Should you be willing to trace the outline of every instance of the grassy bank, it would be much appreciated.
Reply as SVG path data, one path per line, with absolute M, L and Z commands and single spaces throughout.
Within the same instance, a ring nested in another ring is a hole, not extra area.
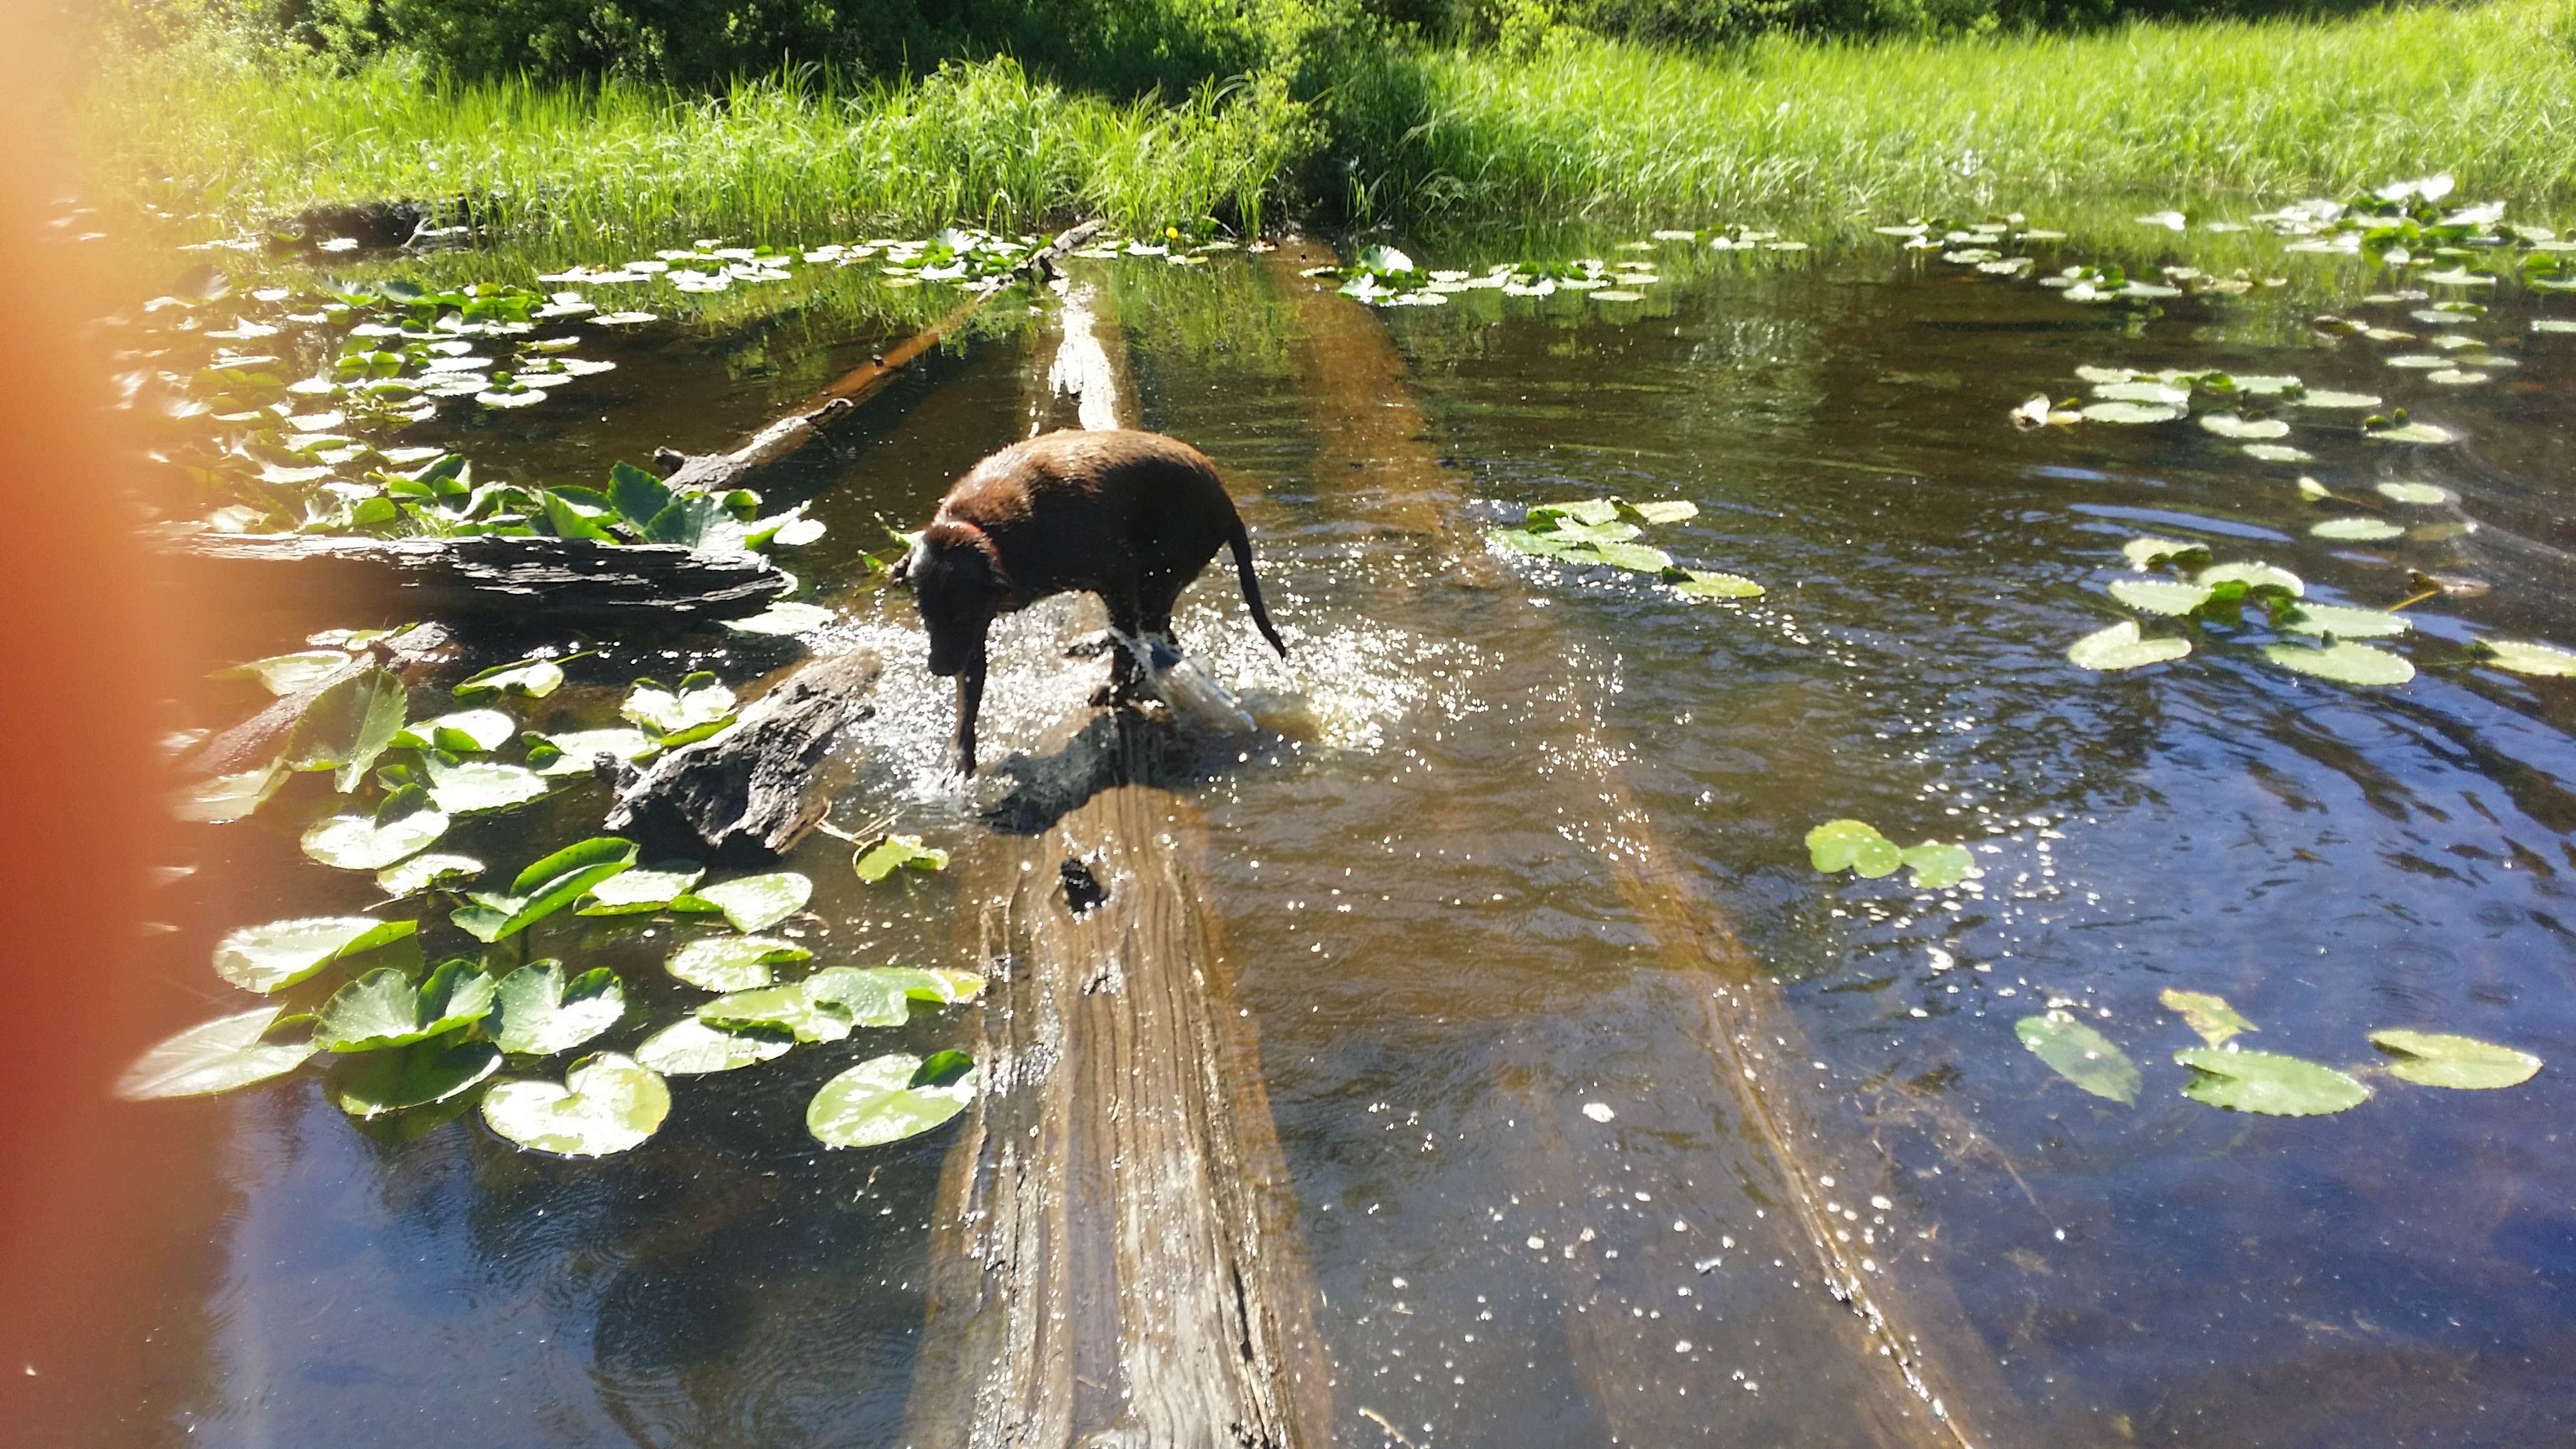
M 2031 205 L 2112 191 L 2183 198 L 2217 189 L 2312 195 L 2447 168 L 2468 192 L 2536 200 L 2576 195 L 2576 23 L 2561 0 L 2498 0 L 2478 7 L 2387 11 L 2348 20 L 2149 25 L 2096 35 L 1837 44 L 1773 38 L 1710 56 L 1579 39 L 1518 59 L 1493 50 L 1354 50 L 1321 93 L 1301 102 L 1276 78 L 1127 103 L 1063 91 L 1000 61 L 900 83 L 841 87 L 826 79 L 758 81 L 700 98 L 646 86 L 437 85 L 397 62 L 347 76 L 178 50 L 119 62 L 80 118 L 95 175 L 169 212 L 234 225 L 320 199 L 479 194 L 504 226 L 568 236 L 785 236 L 968 220 L 1006 227 L 1095 213 L 1135 230 L 1209 214 L 1246 227 L 1295 211 L 1430 225 L 1593 217 L 1694 222 Z

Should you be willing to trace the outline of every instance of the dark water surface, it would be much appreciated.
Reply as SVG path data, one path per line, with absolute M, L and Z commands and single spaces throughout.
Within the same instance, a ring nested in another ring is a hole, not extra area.
M 1337 306 L 1275 259 L 1102 266 L 1142 424 L 1192 440 L 1230 469 L 1293 658 L 1271 661 L 1215 573 L 1186 602 L 1179 632 L 1274 728 L 1199 758 L 1210 904 L 1253 1022 L 1320 1289 L 1340 1441 L 1504 1446 L 1888 1444 L 1891 1368 L 1814 1270 L 1792 1199 L 1812 1192 L 1939 1337 L 1916 1348 L 1997 1398 L 1959 1416 L 2000 1443 L 2314 1446 L 2556 1443 L 2576 1419 L 2576 908 L 2576 691 L 2476 664 L 2476 636 L 2576 642 L 2566 565 L 2572 338 L 2528 330 L 2565 303 L 2512 288 L 2459 328 L 2410 324 L 2383 267 L 2135 229 L 2040 259 L 2276 267 L 2287 286 L 2115 310 L 1873 243 L 1671 264 L 1643 305 L 1477 295 L 1379 314 L 1401 387 L 1322 334 Z M 881 1031 L 745 1072 L 675 1081 L 673 1119 L 645 1148 L 596 1163 L 522 1154 L 467 1116 L 419 1131 L 354 1128 L 304 1075 L 230 1098 L 132 1108 L 174 1210 L 136 1234 L 160 1291 L 133 1312 L 145 1401 L 85 1404 L 57 1443 L 871 1445 L 900 1442 L 946 1129 L 894 1149 L 822 1153 L 801 1125 L 812 1086 L 888 1043 Z M 972 847 L 978 798 L 939 773 L 947 699 L 923 674 L 911 611 L 850 563 L 1047 407 L 1045 312 L 926 365 L 799 474 L 832 532 L 790 563 L 891 666 L 880 712 L 847 743 L 864 763 L 836 813 Z M 2295 676 L 2225 644 L 2134 674 L 2086 673 L 2063 650 L 2126 613 L 2104 593 L 2140 532 L 2294 569 L 2317 601 L 2385 607 L 2411 595 L 2410 569 L 2479 578 L 2491 592 L 2412 605 L 2414 681 L 2372 691 Z M 883 340 L 774 325 L 766 333 L 641 337 L 580 413 L 503 415 L 465 440 L 500 475 L 584 477 L 662 442 L 708 448 L 759 422 Z M 2513 1090 L 2449 1093 L 2372 1075 L 2373 1100 L 2332 1118 L 2246 1117 L 2186 1099 L 2164 988 L 2220 993 L 2261 1027 L 2245 1044 L 2358 1069 L 2380 1027 L 2455 1031 L 2533 1051 L 2549 1066 Z M 2384 397 L 2461 435 L 2443 448 L 2365 442 L 2347 414 L 2291 413 L 2310 463 L 2259 463 L 2190 423 L 2013 430 L 2007 410 L 2093 364 L 2278 373 Z M 293 791 L 251 823 L 198 833 L 164 950 L 176 1025 L 207 1014 L 209 943 L 240 923 L 360 905 L 364 883 L 302 862 L 294 837 L 329 801 Z M 1696 520 L 1649 530 L 1680 561 L 1761 580 L 1763 600 L 1693 602 L 1646 578 L 1485 552 L 1476 535 L 1539 502 L 1608 495 L 1696 501 Z M 826 963 L 956 964 L 953 882 L 860 887 L 839 844 L 817 837 L 794 862 L 819 884 L 802 937 Z M 1815 873 L 1801 837 L 1843 816 L 1974 846 L 1982 879 L 1939 893 Z M 1012 624 L 987 709 L 988 759 L 1028 746 L 1089 689 L 1058 662 L 1059 611 Z M 1721 1074 L 1747 986 L 1772 981 L 1796 1120 L 1794 1182 Z M 594 722 L 633 676 L 709 665 L 747 682 L 796 652 L 705 638 L 593 656 L 536 716 Z M 612 1040 L 628 1045 L 692 996 L 658 971 L 674 928 L 629 918 L 556 928 L 543 951 L 618 968 L 645 1005 Z M 2018 1044 L 2014 1021 L 2053 1005 L 2078 1012 L 2140 1064 L 2135 1107 L 2081 1094 Z M 2485 339 L 2520 366 L 2458 389 L 2381 361 L 2422 347 L 2313 332 L 2318 311 Z M 2382 480 L 2438 483 L 2456 504 L 2384 510 L 2415 530 L 2381 545 L 2315 540 L 2296 477 L 2369 501 Z M 598 818 L 593 788 L 443 847 L 515 862 Z M 917 1051 L 967 1035 L 952 1012 L 904 1030 Z

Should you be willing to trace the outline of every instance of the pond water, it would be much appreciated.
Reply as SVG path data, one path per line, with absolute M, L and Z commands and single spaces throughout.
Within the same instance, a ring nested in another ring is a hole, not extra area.
M 2575 692 L 2480 662 L 2478 638 L 2576 643 L 2566 572 L 2576 338 L 2531 327 L 2576 305 L 2517 285 L 2449 288 L 2369 258 L 2290 254 L 2264 233 L 2178 234 L 2119 220 L 2031 244 L 2041 276 L 2073 263 L 2252 269 L 2256 288 L 2096 305 L 1875 236 L 1794 252 L 1662 247 L 1658 281 L 1634 304 L 1465 290 L 1446 305 L 1369 310 L 1298 274 L 1328 253 L 1083 263 L 1142 425 L 1193 441 L 1229 470 L 1291 658 L 1270 659 L 1220 570 L 1188 596 L 1177 632 L 1266 722 L 1256 740 L 1203 743 L 1186 789 L 1207 820 L 1206 902 L 1252 1023 L 1316 1279 L 1340 1442 L 1522 1446 L 1940 1443 L 1887 1347 L 1902 1342 L 1977 1444 L 2539 1443 L 2576 1417 L 2576 1097 Z M 132 1107 L 161 1203 L 134 1232 L 153 1295 L 133 1309 L 137 1396 L 68 1406 L 56 1443 L 312 1444 L 382 1431 L 439 1443 L 900 1444 L 949 1127 L 885 1149 L 819 1151 L 801 1114 L 816 1085 L 867 1053 L 966 1041 L 968 1007 L 735 1073 L 683 1079 L 653 1141 L 599 1162 L 533 1156 L 463 1117 L 354 1127 L 307 1072 L 227 1097 Z M 993 795 L 942 773 L 948 695 L 925 676 L 911 606 L 857 566 L 979 456 L 1052 420 L 1053 308 L 1003 304 L 977 340 L 926 361 L 793 474 L 830 531 L 785 561 L 844 619 L 813 642 L 882 649 L 889 673 L 835 816 L 971 854 Z M 590 480 L 613 458 L 724 444 L 903 332 L 786 311 L 748 323 L 635 330 L 580 403 L 429 425 L 500 475 Z M 2301 676 L 2212 627 L 2189 658 L 2122 673 L 2076 668 L 2067 647 L 2122 618 L 2185 633 L 2110 597 L 2141 534 L 2293 570 L 2311 602 L 2382 609 L 2423 593 L 2415 574 L 2479 581 L 2408 605 L 2410 682 L 2372 688 Z M 367 884 L 296 854 L 329 791 L 303 779 L 250 822 L 191 831 L 155 952 L 179 1025 L 207 1014 L 211 942 L 242 923 L 362 906 Z M 2279 407 L 2305 460 L 2264 461 L 2190 420 L 2014 427 L 2026 399 L 2086 395 L 2083 367 L 2273 375 L 2381 398 L 2456 435 L 2444 445 L 2366 439 L 2357 412 Z M 783 928 L 827 963 L 968 965 L 954 872 L 865 887 L 820 835 L 790 862 L 818 883 L 811 914 Z M 2237 1044 L 2363 1072 L 2372 1098 L 2334 1116 L 2251 1116 L 2191 1099 L 2169 990 L 2218 994 L 2260 1029 Z M 1486 541 L 1540 503 L 1608 497 L 1698 505 L 1644 541 L 1768 590 L 1742 602 L 1686 598 L 1650 575 L 1521 555 Z M 633 677 L 711 668 L 742 685 L 795 659 L 795 643 L 705 635 L 595 647 L 529 722 L 599 723 Z M 1089 692 L 1058 646 L 1078 621 L 1058 608 L 1008 626 L 985 714 L 987 760 L 1032 747 Z M 648 917 L 557 919 L 538 951 L 619 970 L 641 1008 L 607 1042 L 627 1045 L 695 998 L 658 967 L 680 927 Z M 1838 817 L 1970 846 L 1980 877 L 1941 890 L 1817 871 L 1803 837 Z M 2372 1031 L 2453 1031 L 2538 1055 L 2537 1077 L 2500 1091 L 2440 1091 L 2379 1073 Z M 2050 1010 L 2087 1023 L 2137 1063 L 2134 1103 L 2084 1093 L 2021 1044 L 2015 1024 Z M 586 786 L 474 829 L 473 854 L 515 864 L 596 824 L 603 797 Z M 1811 1238 L 1824 1224 L 1889 1321 L 1867 1323 L 1830 1292 Z M 2461 335 L 2482 383 L 2389 364 Z M 2352 514 L 2405 528 L 2379 541 L 2314 537 L 2314 523 Z M 1513 254 L 1488 241 L 1413 249 L 1471 272 Z M 189 707 L 216 724 L 257 700 L 210 691 Z M 2400 503 L 2380 483 L 2434 484 L 2441 502 Z M 296 646 L 243 625 L 243 657 Z M 2326 313 L 2413 338 L 2319 329 Z

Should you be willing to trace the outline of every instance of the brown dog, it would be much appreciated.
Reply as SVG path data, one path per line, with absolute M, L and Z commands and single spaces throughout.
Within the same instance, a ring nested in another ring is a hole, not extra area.
M 1259 630 L 1284 658 L 1287 649 L 1265 612 L 1243 524 L 1209 460 L 1194 448 L 1162 435 L 1126 430 L 1064 430 L 1008 447 L 984 459 L 951 489 L 893 577 L 911 584 L 929 639 L 930 673 L 958 678 L 957 756 L 964 775 L 975 773 L 975 729 L 986 672 L 986 633 L 993 618 L 1057 593 L 1089 590 L 1104 600 L 1113 632 L 1131 639 L 1153 634 L 1169 639 L 1173 602 L 1222 546 L 1230 546 L 1246 603 Z M 1119 648 L 1117 662 L 1122 675 L 1131 666 Z

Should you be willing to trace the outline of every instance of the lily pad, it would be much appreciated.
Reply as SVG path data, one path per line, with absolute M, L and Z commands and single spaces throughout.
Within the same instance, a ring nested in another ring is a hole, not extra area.
M 946 851 L 925 846 L 919 836 L 889 835 L 854 855 L 854 872 L 862 882 L 873 884 L 882 881 L 901 869 L 936 871 L 946 868 L 950 858 Z
M 2312 389 L 2291 400 L 2299 405 L 2318 409 L 2367 411 L 2382 406 L 2383 400 L 2375 395 L 2344 391 Z
M 2265 659 L 2293 671 L 2341 683 L 2368 686 L 2388 686 L 2406 683 L 2414 677 L 2414 667 L 2402 656 L 2365 644 L 2337 642 L 2321 648 L 2295 643 L 2275 643 L 2262 646 Z
M 1558 556 L 1569 562 L 1604 564 L 1624 571 L 1659 574 L 1673 567 L 1672 557 L 1661 549 L 1637 543 L 1606 543 L 1569 549 Z
M 2302 604 L 2283 619 L 2280 626 L 2286 631 L 2306 635 L 2332 635 L 2339 638 L 2370 638 L 2393 637 L 2410 632 L 2411 624 L 2404 616 L 2386 611 L 2317 604 Z
M 2447 429 L 2428 423 L 2407 423 L 2368 431 L 2365 436 L 2377 441 L 2419 444 L 2445 444 L 2455 440 L 2455 435 Z
M 281 1007 L 261 1007 L 195 1025 L 156 1044 L 131 1064 L 115 1085 L 117 1095 L 130 1101 L 215 1094 L 266 1080 L 294 1070 L 318 1050 L 311 1041 L 283 1044 L 267 1042 L 265 1034 L 281 1013 Z
M 282 758 L 256 769 L 220 775 L 192 782 L 173 792 L 169 807 L 174 818 L 185 822 L 222 824 L 248 818 L 281 787 L 288 774 Z
M 2142 1078 L 2135 1063 L 2117 1046 L 2088 1025 L 2060 1010 L 2018 1019 L 2014 1028 L 2023 1045 L 2069 1082 L 2092 1095 L 2134 1106 Z
M 764 635 L 789 636 L 807 633 L 835 622 L 837 616 L 831 610 L 810 604 L 795 602 L 780 602 L 749 618 L 724 621 L 726 627 L 737 632 Z
M 2183 562 L 2207 559 L 2210 551 L 2206 545 L 2150 536 L 2129 539 L 2122 547 L 2123 556 L 2137 569 L 2146 570 L 2168 560 Z
M 568 906 L 601 883 L 633 866 L 638 851 L 634 843 L 617 836 L 592 837 L 539 859 L 521 872 L 507 893 L 476 893 L 450 917 L 453 923 L 487 944 L 514 934 Z
M 2090 403 L 2078 410 L 2085 421 L 2125 425 L 2142 425 L 2171 421 L 2186 415 L 2186 410 L 2179 405 L 2110 401 Z
M 492 1010 L 497 984 L 472 963 L 459 957 L 441 964 L 417 987 L 402 970 L 382 967 L 342 986 L 317 1011 L 313 1043 L 321 1049 L 341 1053 L 370 1051 L 423 1041 L 480 1021 Z
M 2182 1092 L 2195 1100 L 2226 1109 L 2266 1115 L 2301 1116 L 2324 1115 L 2346 1110 L 2369 1098 L 2369 1089 L 2348 1075 L 2313 1062 L 2274 1053 L 2203 1047 L 2178 1050 L 2172 1059 L 2194 1071 Z
M 1699 510 L 1695 503 L 1687 500 L 1668 500 L 1639 503 L 1621 503 L 1624 508 L 1645 523 L 1651 525 L 1663 525 L 1686 521 L 1698 516 Z
M 2371 1032 L 2371 1042 L 2396 1058 L 2387 1068 L 2393 1076 L 2421 1085 L 2464 1090 L 2493 1090 L 2518 1085 L 2534 1076 L 2543 1064 L 2540 1058 L 2521 1051 L 2459 1035 L 2393 1029 Z
M 709 991 L 732 992 L 767 986 L 771 980 L 770 966 L 810 959 L 810 951 L 786 941 L 755 935 L 707 937 L 684 944 L 666 960 L 666 971 L 683 982 Z
M 810 1102 L 806 1122 L 813 1136 L 830 1148 L 883 1145 L 918 1135 L 953 1119 L 974 1097 L 978 1073 L 971 1065 L 957 1068 L 958 1053 L 942 1053 L 927 1062 L 905 1053 L 893 1053 L 858 1064 L 829 1080 Z
M 595 770 L 597 756 L 604 753 L 631 763 L 658 753 L 664 746 L 642 730 L 619 727 L 531 736 L 529 762 L 539 775 L 549 778 L 590 775 Z
M 494 709 L 473 709 L 412 722 L 393 737 L 392 745 L 399 748 L 435 749 L 452 753 L 487 753 L 508 742 L 516 732 L 516 724 L 508 714 Z
M 2224 998 L 2215 994 L 2183 991 L 2168 988 L 2160 992 L 2159 999 L 2162 1004 L 2182 1017 L 2187 1025 L 2211 1047 L 2221 1046 L 2240 1033 L 2260 1030 L 2257 1026 L 2237 1012 Z
M 838 1041 L 848 1036 L 856 1021 L 848 1005 L 826 997 L 809 996 L 801 982 L 732 992 L 697 1007 L 696 1018 L 719 1029 L 770 1028 L 787 1031 L 803 1042 Z
M 227 935 L 214 950 L 214 970 L 232 985 L 265 995 L 306 979 L 336 960 L 368 951 L 416 933 L 416 920 L 382 921 L 363 916 L 296 918 L 242 928 Z
M 300 842 L 303 853 L 320 864 L 342 869 L 376 871 L 419 853 L 438 840 L 448 828 L 449 818 L 431 804 L 425 790 L 409 785 L 389 796 L 374 816 L 342 816 L 321 820 L 305 831 Z
M 1975 869 L 1972 855 L 1964 845 L 1953 842 L 1925 841 L 1902 851 L 1902 859 L 1914 872 L 1916 887 L 1923 889 L 1940 889 L 1964 881 Z
M 602 1156 L 628 1150 L 648 1140 L 667 1116 L 671 1102 L 667 1084 L 659 1073 L 621 1053 L 599 1053 L 573 1063 L 563 1083 L 517 1079 L 496 1084 L 481 1102 L 485 1120 L 497 1133 L 529 1149 L 564 1157 Z
M 2095 398 L 2104 402 L 2122 402 L 2144 404 L 2161 409 L 2179 408 L 2188 403 L 2191 395 L 2188 389 L 2152 379 L 2114 381 L 2098 384 L 2091 390 Z
M 548 781 L 527 767 L 486 760 L 458 761 L 431 751 L 421 756 L 431 798 L 438 808 L 453 816 L 515 807 L 544 797 L 551 790 Z
M 2135 621 L 2124 621 L 2080 639 L 2066 651 L 2068 659 L 2079 667 L 2099 671 L 2121 671 L 2181 659 L 2193 652 L 2190 640 L 2178 637 L 2143 637 Z
M 708 886 L 676 899 L 673 904 L 681 909 L 712 909 L 721 911 L 737 930 L 753 934 L 779 923 L 803 908 L 812 894 L 811 880 L 796 872 L 779 872 L 734 879 Z
M 733 692 L 708 671 L 688 675 L 675 688 L 650 680 L 638 680 L 621 708 L 621 715 L 649 732 L 667 747 L 707 737 L 731 719 L 737 702 Z
M 2576 653 L 2555 646 L 2529 642 L 2490 639 L 2477 641 L 2487 656 L 2484 662 L 2507 671 L 2535 677 L 2559 677 L 2576 676 Z
M 486 867 L 480 860 L 462 855 L 433 853 L 415 856 L 378 872 L 377 885 L 391 897 L 399 898 L 470 880 L 482 874 Z
M 2163 580 L 2116 579 L 2107 586 L 2110 594 L 2121 603 L 2141 611 L 2167 616 L 2185 616 L 2209 601 L 2214 591 L 2207 586 Z
M 406 690 L 389 670 L 370 666 L 326 686 L 305 708 L 290 733 L 282 758 L 289 770 L 334 770 L 336 787 L 343 795 L 354 790 L 405 723 Z
M 531 658 L 487 669 L 456 685 L 453 692 L 462 699 L 487 695 L 510 694 L 531 698 L 543 698 L 553 693 L 563 684 L 565 676 L 559 664 L 552 660 Z
M 2294 597 L 2304 597 L 2305 588 L 2304 581 L 2290 571 L 2264 563 L 2256 562 L 2217 565 L 2203 569 L 2194 576 L 2195 582 L 2208 586 L 2231 582 L 2242 583 L 2250 590 L 2270 588 L 2283 591 Z
M 2450 492 L 2438 486 L 2416 482 L 2384 482 L 2376 485 L 2377 492 L 2393 501 L 2410 505 L 2431 506 L 2445 504 L 2453 500 Z
M 2323 520 L 2308 530 L 2313 537 L 2339 541 L 2379 541 L 2403 536 L 2405 529 L 2401 526 L 2377 519 L 2355 516 Z
M 1903 852 L 1872 825 L 1852 819 L 1837 819 L 1812 828 L 1805 838 L 1814 868 L 1823 873 L 1835 873 L 1847 868 L 1864 878 L 1881 878 L 1904 865 Z
M 271 695 L 281 697 L 296 694 L 320 685 L 352 666 L 352 656 L 343 650 L 321 649 L 268 657 L 216 671 L 212 677 L 219 680 L 256 678 Z M 327 474 L 329 469 L 318 469 L 316 474 Z
M 687 893 L 705 873 L 692 863 L 680 863 L 652 868 L 633 868 L 611 876 L 593 886 L 578 914 L 593 916 L 641 913 L 667 908 L 674 899 Z
M 774 1059 L 792 1050 L 797 1043 L 792 1033 L 773 1028 L 717 1029 L 692 1016 L 685 1017 L 647 1038 L 634 1053 L 643 1065 L 666 1075 L 696 1075 L 732 1070 Z
M 2303 449 L 2288 445 L 2265 443 L 2248 443 L 2240 446 L 2240 452 L 2258 461 L 2281 463 L 2301 463 L 2313 461 L 2314 455 Z
M 1616 499 L 1584 499 L 1564 502 L 1545 503 L 1532 506 L 1526 516 L 1526 526 L 1535 529 L 1551 520 L 1571 520 L 1577 524 L 1595 526 L 1611 525 L 1617 521 L 1619 505 Z M 1635 536 L 1631 529 L 1626 536 Z
M 436 1104 L 462 1095 L 493 1074 L 501 1066 L 501 1052 L 489 1042 L 441 1038 L 397 1049 L 350 1056 L 336 1065 L 326 1082 L 328 1095 L 347 1114 L 365 1120 L 387 1113 Z
M 1684 580 L 1673 585 L 1674 591 L 1687 597 L 1718 599 L 1742 599 L 1762 597 L 1766 592 L 1764 586 L 1744 576 L 1723 572 L 1683 569 Z
M 487 1025 L 489 1036 L 507 1053 L 536 1056 L 552 1055 L 577 1047 L 615 1026 L 626 1012 L 623 984 L 609 968 L 594 968 L 567 981 L 560 963 L 549 960 L 525 964 L 500 981 L 493 1015 Z
M 2288 423 L 2275 419 L 2246 419 L 2231 413 L 2203 414 L 2197 421 L 2204 430 L 2221 437 L 2243 441 L 2276 439 L 2287 435 L 2290 430 Z

